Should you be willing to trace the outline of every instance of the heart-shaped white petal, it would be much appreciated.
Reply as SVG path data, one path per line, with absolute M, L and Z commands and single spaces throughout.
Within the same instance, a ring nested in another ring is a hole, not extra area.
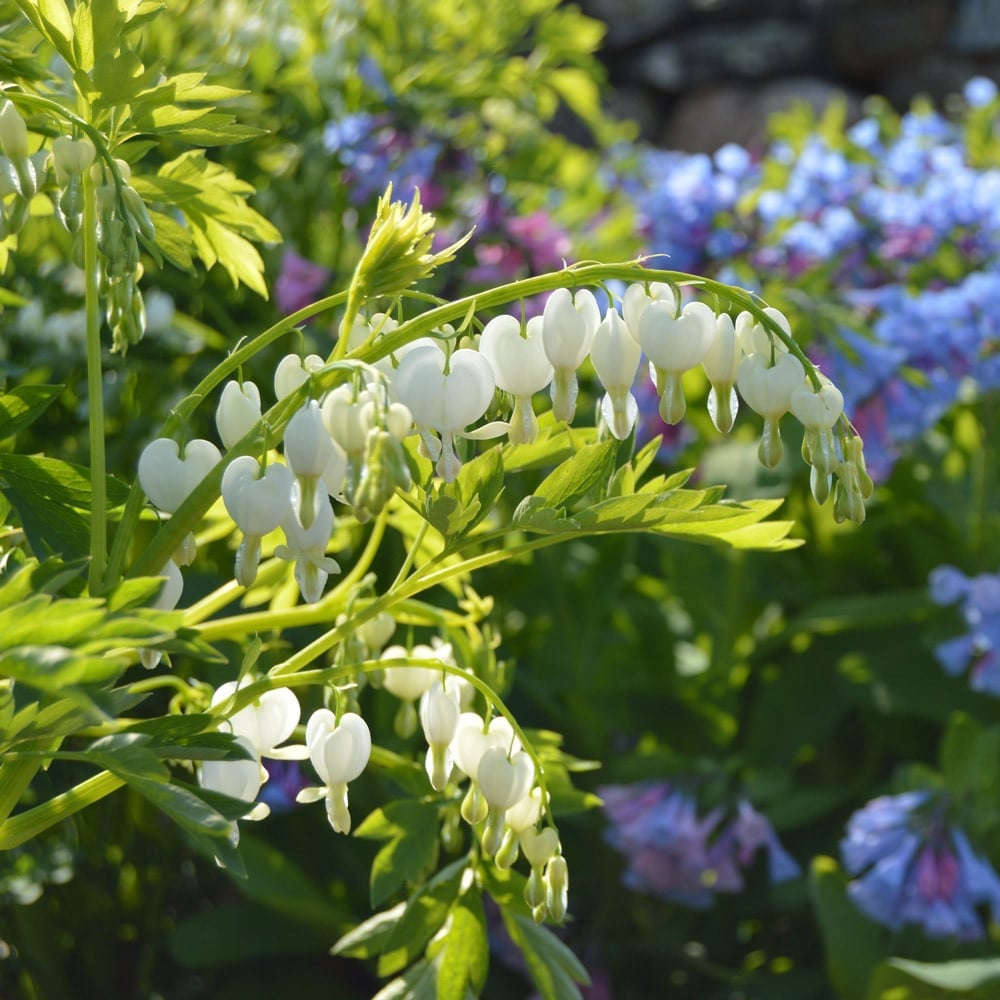
M 291 513 L 291 500 L 293 477 L 289 469 L 280 463 L 273 463 L 267 467 L 263 476 L 258 478 L 260 470 L 258 461 L 251 456 L 240 456 L 232 461 L 224 473 L 221 492 L 226 508 L 236 524 L 245 535 L 261 537 L 276 529 Z
M 546 356 L 542 332 L 543 319 L 534 316 L 526 325 L 523 337 L 521 324 L 514 316 L 500 315 L 489 321 L 484 328 L 479 342 L 479 351 L 489 361 L 499 388 L 518 397 L 529 397 L 547 386 L 553 377 L 553 367 Z
M 533 868 L 543 868 L 555 854 L 559 847 L 559 839 L 555 830 L 550 827 L 546 827 L 542 830 L 526 829 L 520 833 L 520 844 L 525 857 Z
M 493 371 L 488 360 L 476 351 L 464 348 L 455 351 L 448 360 L 438 349 L 427 346 L 410 352 L 402 360 L 396 375 L 396 389 L 399 400 L 408 407 L 418 427 L 434 429 L 446 434 L 458 433 L 481 417 L 491 402 L 495 387 Z M 450 370 L 445 372 L 446 363 Z
M 843 396 L 839 389 L 831 383 L 826 383 L 817 392 L 808 384 L 799 387 L 791 395 L 790 408 L 794 416 L 807 428 L 814 430 L 831 429 L 843 413 Z
M 573 294 L 567 289 L 556 289 L 549 297 L 543 311 L 542 335 L 546 355 L 554 368 L 574 370 L 579 367 L 588 353 L 600 319 L 600 311 L 595 298 L 589 290 L 582 289 Z
M 716 316 L 712 309 L 703 302 L 692 302 L 685 306 L 680 315 L 675 318 L 673 304 L 664 299 L 651 302 L 643 312 L 639 321 L 639 341 L 649 360 L 656 368 L 665 372 L 684 372 L 698 365 L 708 352 L 717 334 Z
M 774 365 L 769 365 L 766 355 L 753 354 L 744 358 L 740 365 L 737 377 L 737 386 L 742 397 L 753 410 L 766 418 L 776 419 L 789 410 L 793 393 L 803 385 L 805 373 L 801 363 L 791 354 L 781 353 L 776 356 Z
M 241 384 L 234 380 L 225 384 L 216 412 L 216 424 L 219 435 L 225 448 L 232 448 L 261 419 L 261 401 L 258 387 L 252 381 L 245 381 Z
M 197 439 L 188 442 L 182 459 L 177 442 L 169 438 L 160 438 L 151 442 L 141 453 L 138 464 L 138 477 L 143 490 L 152 503 L 161 510 L 173 514 L 192 491 L 208 474 L 221 459 L 221 455 L 217 447 L 207 440 Z
M 490 747 L 482 755 L 476 774 L 478 784 L 484 797 L 491 808 L 502 811 L 506 811 L 530 792 L 535 776 L 534 763 L 525 751 L 518 751 L 508 758 L 507 751 L 501 747 Z
M 300 387 L 309 377 L 311 373 L 323 367 L 324 361 L 319 355 L 309 355 L 303 360 L 299 355 L 291 354 L 284 357 L 279 363 L 276 369 L 274 379 L 274 386 L 276 398 L 280 400 Z
M 348 783 L 358 777 L 367 765 L 371 750 L 371 734 L 363 718 L 355 713 L 344 713 L 338 724 L 332 712 L 326 709 L 321 709 L 312 714 L 307 725 L 306 741 L 312 763 L 320 777 L 329 786 Z

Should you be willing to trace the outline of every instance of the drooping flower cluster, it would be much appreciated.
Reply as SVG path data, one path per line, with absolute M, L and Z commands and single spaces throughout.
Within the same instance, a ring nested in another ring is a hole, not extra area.
M 568 902 L 568 869 L 555 828 L 540 824 L 547 807 L 534 763 L 508 719 L 498 715 L 488 719 L 470 709 L 476 690 L 459 672 L 442 670 L 442 663 L 455 667 L 450 644 L 439 643 L 435 646 L 420 644 L 410 649 L 396 645 L 385 648 L 380 657 L 386 664 L 383 686 L 402 703 L 395 725 L 400 735 L 410 735 L 413 715 L 417 714 L 427 746 L 425 768 L 431 787 L 438 792 L 459 792 L 459 785 L 469 780 L 460 808 L 461 817 L 477 832 L 482 854 L 503 870 L 512 867 L 522 853 L 531 867 L 524 895 L 537 920 L 548 918 L 560 923 L 566 915 Z
M 643 150 L 623 160 L 621 182 L 635 199 L 648 252 L 667 254 L 673 267 L 721 276 L 748 285 L 807 283 L 817 322 L 808 348 L 847 395 L 847 406 L 868 447 L 868 463 L 877 477 L 885 477 L 904 450 L 958 400 L 962 387 L 988 390 L 1000 385 L 996 348 L 1000 310 L 1000 169 L 980 163 L 974 124 L 969 130 L 926 108 L 916 108 L 891 127 L 886 115 L 864 118 L 835 139 L 815 131 L 798 143 L 777 139 L 758 157 L 731 143 L 710 156 Z M 995 83 L 977 77 L 964 89 L 971 123 L 1000 112 Z
M 968 671 L 970 688 L 1000 698 L 1000 574 L 983 573 L 973 577 L 967 577 L 955 567 L 945 565 L 934 569 L 929 578 L 931 600 L 940 605 L 959 604 L 962 616 L 968 628 L 967 632 L 936 645 L 935 655 L 946 671 L 955 677 Z
M 745 799 L 738 801 L 734 815 L 722 805 L 699 817 L 695 796 L 666 782 L 647 782 L 634 785 L 605 786 L 597 789 L 609 822 L 604 838 L 627 859 L 624 884 L 635 891 L 650 893 L 695 909 L 705 909 L 713 905 L 715 893 L 737 893 L 744 888 L 744 872 L 763 848 L 771 882 L 785 881 L 801 874 L 798 865 L 782 846 L 770 822 Z
M 840 849 L 844 867 L 853 878 L 848 885 L 848 895 L 867 916 L 897 932 L 908 924 L 919 924 L 929 937 L 981 940 L 985 933 L 979 908 L 987 907 L 994 922 L 1000 921 L 1000 879 L 991 864 L 973 850 L 963 829 L 945 819 L 942 804 L 923 790 L 875 798 L 851 817 Z
M 293 760 L 305 757 L 298 746 L 281 746 L 292 734 L 300 719 L 300 706 L 294 694 L 288 688 L 265 691 L 256 701 L 236 711 L 220 724 L 220 730 L 234 735 L 250 756 L 241 760 L 205 761 L 200 767 L 199 778 L 202 787 L 245 801 L 248 807 L 243 819 L 260 820 L 270 814 L 270 806 L 265 802 L 257 800 L 262 786 L 270 777 L 261 759 Z M 249 676 L 237 682 L 225 682 L 212 694 L 211 707 L 224 706 L 239 690 L 250 682 Z M 238 841 L 238 826 L 233 822 L 231 837 L 234 843 Z
M 527 752 L 509 720 L 501 715 L 485 718 L 471 708 L 476 693 L 469 674 L 456 666 L 451 645 L 436 638 L 429 644 L 379 647 L 390 637 L 395 623 L 373 619 L 374 628 L 359 630 L 358 642 L 387 665 L 377 673 L 382 687 L 401 702 L 396 728 L 403 737 L 412 736 L 417 718 L 426 743 L 425 766 L 430 790 L 441 794 L 442 810 L 466 821 L 475 830 L 482 856 L 509 870 L 522 854 L 530 865 L 525 897 L 537 920 L 564 920 L 568 903 L 568 871 L 556 829 L 542 822 L 548 808 L 533 757 Z M 245 820 L 260 820 L 270 814 L 266 784 L 270 775 L 262 760 L 296 761 L 308 758 L 321 783 L 305 786 L 297 773 L 290 780 L 298 803 L 324 802 L 331 828 L 346 835 L 353 829 L 347 787 L 367 768 L 372 752 L 372 735 L 360 711 L 357 688 L 341 689 L 333 694 L 340 708 L 316 708 L 304 726 L 305 745 L 285 743 L 299 724 L 300 706 L 293 692 L 285 687 L 265 691 L 251 703 L 231 712 L 232 700 L 254 679 L 246 675 L 238 682 L 226 682 L 215 691 L 209 708 L 223 715 L 219 730 L 234 734 L 247 753 L 248 759 L 205 761 L 198 772 L 201 786 L 246 802 Z M 239 830 L 234 822 L 230 838 L 237 843 Z M 284 789 L 275 798 L 287 806 Z
M 659 414 L 666 423 L 676 425 L 686 413 L 683 374 L 700 365 L 711 384 L 707 405 L 715 425 L 724 433 L 734 425 L 739 395 L 765 420 L 758 455 L 769 468 L 781 460 L 780 419 L 790 411 L 804 426 L 803 454 L 810 466 L 813 493 L 820 504 L 833 492 L 835 518 L 862 521 L 870 486 L 859 439 L 844 421 L 841 391 L 789 350 L 791 335 L 786 317 L 769 307 L 757 317 L 745 311 L 733 318 L 695 299 L 682 307 L 671 285 L 635 283 L 624 290 L 620 308 L 610 303 L 603 316 L 590 289 L 556 289 L 548 298 L 542 315 L 526 321 L 499 315 L 485 324 L 479 341 L 460 341 L 451 326 L 404 345 L 376 366 L 354 365 L 351 380 L 302 405 L 285 424 L 282 463 L 240 454 L 225 467 L 220 490 L 227 509 L 243 536 L 236 555 L 236 579 L 247 588 L 255 582 L 264 538 L 280 527 L 286 540 L 275 549 L 275 556 L 295 563 L 295 577 L 304 600 L 315 603 L 338 564 L 327 553 L 335 523 L 331 498 L 347 503 L 362 522 L 383 508 L 398 488 L 409 489 L 412 475 L 402 441 L 415 430 L 422 450 L 445 481 L 455 480 L 462 465 L 457 440 L 491 438 L 506 433 L 513 444 L 530 444 L 539 434 L 533 398 L 548 387 L 556 420 L 570 422 L 576 414 L 578 370 L 588 356 L 605 391 L 599 417 L 615 439 L 631 435 L 640 411 L 632 389 L 644 354 L 659 396 Z M 172 514 L 223 459 L 216 445 L 198 438 L 181 447 L 164 437 L 148 444 L 139 461 L 139 480 L 148 498 L 163 512 Z M 262 419 L 261 392 L 252 381 L 226 383 L 215 416 L 222 445 L 229 450 L 257 431 Z M 279 401 L 301 388 L 325 364 L 319 355 L 283 357 L 274 374 L 274 394 Z M 398 321 L 377 312 L 370 319 L 356 318 L 346 337 L 349 350 L 394 333 Z M 514 399 L 509 419 L 474 427 L 491 407 L 498 389 Z M 172 562 L 186 566 L 195 556 L 190 535 Z

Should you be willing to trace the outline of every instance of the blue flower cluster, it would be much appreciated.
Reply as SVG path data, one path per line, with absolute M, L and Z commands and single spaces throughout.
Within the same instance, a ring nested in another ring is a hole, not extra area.
M 987 906 L 994 922 L 1000 921 L 1000 879 L 988 861 L 975 853 L 961 828 L 946 821 L 940 806 L 927 791 L 914 791 L 874 799 L 851 817 L 840 849 L 844 867 L 853 878 L 848 885 L 849 896 L 868 917 L 893 930 L 901 930 L 905 924 L 919 924 L 928 936 L 972 941 L 984 938 L 985 931 L 979 909 Z
M 664 782 L 606 786 L 598 789 L 609 824 L 604 834 L 608 843 L 625 856 L 628 864 L 622 881 L 631 890 L 650 893 L 698 910 L 711 907 L 716 892 L 735 893 L 744 889 L 743 870 L 750 866 L 760 848 L 766 851 L 769 876 L 774 883 L 798 877 L 801 868 L 783 848 L 769 821 L 745 800 L 738 802 L 735 815 L 723 824 L 728 811 L 720 806 L 699 818 L 693 796 Z
M 868 466 L 876 477 L 887 475 L 903 448 L 936 422 L 955 401 L 963 384 L 989 390 L 1000 382 L 1000 169 L 976 166 L 963 129 L 929 109 L 904 114 L 894 130 L 878 117 L 864 118 L 839 137 L 811 134 L 798 144 L 776 140 L 757 158 L 739 146 L 725 146 L 712 157 L 653 151 L 621 159 L 622 185 L 635 201 L 648 252 L 666 255 L 675 269 L 720 273 L 752 288 L 769 282 L 804 288 L 811 313 L 852 317 L 832 331 L 814 329 L 812 350 L 837 383 L 852 397 L 845 401 L 865 438 Z M 979 77 L 965 87 L 969 107 L 1000 109 L 996 85 Z M 806 314 L 801 329 L 820 326 Z
M 985 573 L 969 578 L 954 567 L 945 565 L 937 568 L 930 574 L 929 583 L 932 600 L 941 606 L 959 603 L 968 631 L 938 645 L 935 650 L 936 657 L 948 673 L 955 676 L 969 671 L 969 684 L 974 689 L 1000 698 L 1000 574 Z

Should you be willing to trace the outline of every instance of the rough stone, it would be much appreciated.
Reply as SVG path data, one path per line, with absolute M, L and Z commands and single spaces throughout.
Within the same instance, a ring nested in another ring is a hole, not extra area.
M 955 22 L 951 38 L 952 45 L 960 52 L 968 54 L 991 53 L 1000 53 L 1000 0 L 962 0 Z
M 864 80 L 879 76 L 887 67 L 916 59 L 939 46 L 949 33 L 955 10 L 950 0 L 877 0 L 873 2 L 835 8 L 829 29 L 828 42 L 834 72 L 850 80 Z
M 727 142 L 737 142 L 751 148 L 761 147 L 766 136 L 768 119 L 775 113 L 787 109 L 796 101 L 806 101 L 819 113 L 836 97 L 847 97 L 849 117 L 856 118 L 860 115 L 861 99 L 855 94 L 849 93 L 825 80 L 814 77 L 791 77 L 761 84 L 741 83 L 719 83 L 710 85 L 681 98 L 666 118 L 656 143 L 666 148 L 695 152 L 713 153 Z
M 580 7 L 587 14 L 604 22 L 609 26 L 605 41 L 607 49 L 612 50 L 633 45 L 658 36 L 684 18 L 689 10 L 689 0 L 585 0 Z
M 628 76 L 633 80 L 664 91 L 682 91 L 726 77 L 757 79 L 804 70 L 814 63 L 817 56 L 817 35 L 808 25 L 773 18 L 752 22 L 719 24 L 715 27 L 703 26 L 674 34 L 670 39 L 657 42 L 647 47 L 632 61 Z
M 603 55 L 611 84 L 620 91 L 608 99 L 613 111 L 638 123 L 643 137 L 674 148 L 710 152 L 727 141 L 758 142 L 768 114 L 799 97 L 821 108 L 835 91 L 849 92 L 856 107 L 861 96 L 883 94 L 900 110 L 907 108 L 916 94 L 924 94 L 947 107 L 958 107 L 962 85 L 978 73 L 1000 82 L 1000 0 L 577 0 L 589 14 L 605 19 L 610 29 Z

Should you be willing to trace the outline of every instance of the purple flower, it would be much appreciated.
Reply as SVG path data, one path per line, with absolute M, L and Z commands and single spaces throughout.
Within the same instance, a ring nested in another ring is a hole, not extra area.
M 962 829 L 947 822 L 939 804 L 932 802 L 928 792 L 912 792 L 875 798 L 850 818 L 840 850 L 844 866 L 851 878 L 847 894 L 868 917 L 898 932 L 906 924 L 919 924 L 929 937 L 980 940 L 985 931 L 976 908 L 988 904 L 995 921 L 1000 913 L 1000 881 L 990 863 L 974 853 Z
M 708 909 L 714 901 L 714 893 L 738 893 L 744 886 L 743 871 L 751 865 L 761 847 L 767 852 L 769 874 L 774 882 L 798 876 L 799 867 L 781 845 L 768 820 L 745 801 L 738 803 L 736 816 L 723 826 L 726 809 L 720 806 L 699 817 L 695 800 L 691 795 L 662 782 L 623 786 L 607 786 L 599 789 L 610 824 L 604 835 L 609 844 L 624 855 L 628 863 L 622 880 L 629 889 L 650 893 L 695 909 Z
M 267 763 L 268 780 L 263 784 L 257 798 L 268 805 L 273 813 L 287 812 L 296 807 L 296 797 L 301 790 L 314 783 L 303 771 L 297 760 L 269 759 Z
M 293 313 L 315 301 L 330 279 L 330 273 L 327 269 L 304 258 L 292 250 L 286 249 L 282 256 L 281 270 L 274 287 L 276 304 L 279 311 L 286 315 Z
M 939 644 L 935 647 L 935 655 L 945 670 L 954 677 L 968 670 L 971 689 L 1000 697 L 1000 574 L 980 574 L 974 577 L 967 577 L 954 567 L 944 565 L 930 573 L 929 582 L 932 601 L 942 605 L 961 603 L 961 613 L 968 630 Z

